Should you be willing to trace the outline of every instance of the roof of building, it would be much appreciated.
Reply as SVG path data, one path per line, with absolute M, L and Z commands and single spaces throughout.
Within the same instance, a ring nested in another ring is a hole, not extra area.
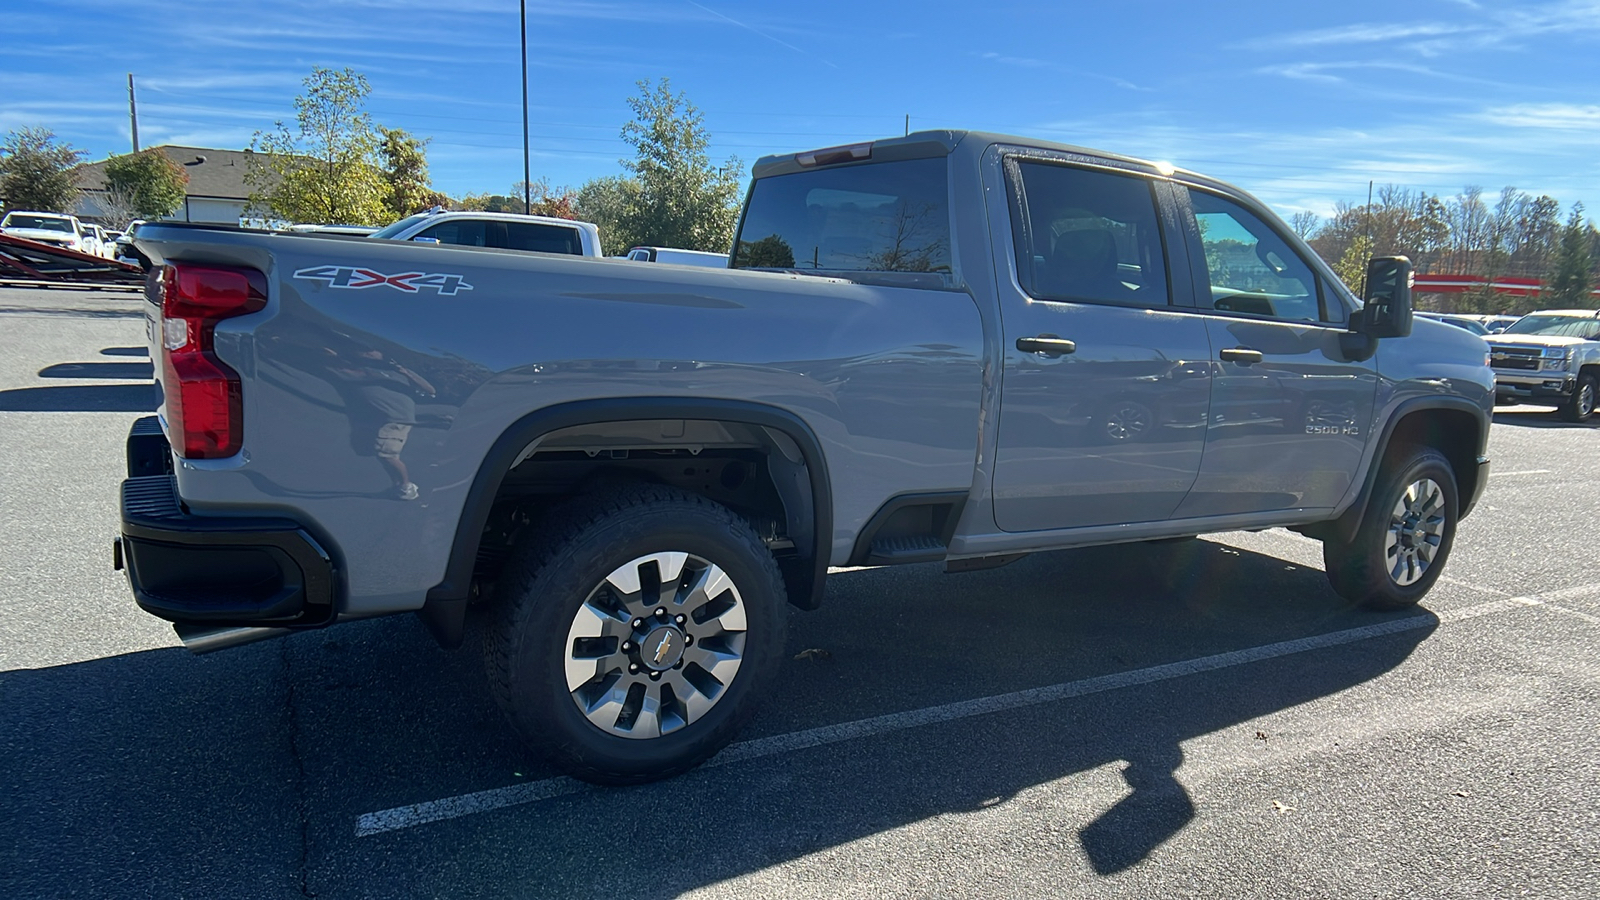
M 153 148 L 184 167 L 189 176 L 186 192 L 189 197 L 200 197 L 245 200 L 251 192 L 244 179 L 249 159 L 253 156 L 252 151 L 165 145 Z M 87 190 L 105 190 L 104 164 L 105 160 L 79 166 L 80 186 Z

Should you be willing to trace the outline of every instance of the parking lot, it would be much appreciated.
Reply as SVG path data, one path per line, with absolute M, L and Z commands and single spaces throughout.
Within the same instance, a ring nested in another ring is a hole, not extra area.
M 1501 408 L 1489 443 L 1495 471 L 1480 507 L 1462 526 L 1444 578 L 1419 609 L 1385 615 L 1349 609 L 1325 583 L 1318 544 L 1285 531 L 1216 535 L 1188 544 L 1099 548 L 1038 555 L 1000 569 L 948 576 L 936 565 L 836 572 L 821 611 L 794 614 L 780 686 L 740 741 L 707 766 L 670 781 L 629 789 L 597 789 L 559 777 L 515 745 L 488 695 L 474 637 L 457 653 L 441 651 L 412 616 L 390 617 L 194 658 L 161 622 L 138 611 L 110 560 L 125 433 L 150 404 L 140 300 L 131 293 L 0 289 L 0 876 L 3 897 L 499 897 L 1389 897 L 1600 897 L 1600 524 L 1600 425 L 1567 425 L 1542 408 Z

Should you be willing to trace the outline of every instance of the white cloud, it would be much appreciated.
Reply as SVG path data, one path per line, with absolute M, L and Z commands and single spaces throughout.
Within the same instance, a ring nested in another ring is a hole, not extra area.
M 1600 105 L 1587 105 L 1552 103 L 1539 104 L 1520 104 L 1491 108 L 1474 117 L 1480 120 L 1502 127 L 1587 131 L 1591 132 L 1600 131 Z

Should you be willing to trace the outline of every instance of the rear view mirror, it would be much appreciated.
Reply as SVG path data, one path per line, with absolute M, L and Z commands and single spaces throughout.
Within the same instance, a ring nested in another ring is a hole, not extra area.
M 1414 271 L 1411 261 L 1405 256 L 1375 257 L 1368 262 L 1364 295 L 1358 330 L 1372 338 L 1406 337 L 1412 332 L 1412 291 Z

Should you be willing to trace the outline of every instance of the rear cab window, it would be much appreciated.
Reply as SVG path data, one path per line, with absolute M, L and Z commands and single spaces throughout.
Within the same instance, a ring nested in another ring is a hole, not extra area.
M 1015 163 L 1011 177 L 1020 183 L 1020 191 L 1014 191 L 1012 208 L 1018 278 L 1025 293 L 1037 299 L 1089 302 L 1131 306 L 1158 307 L 1168 305 L 1170 294 L 1154 188 L 1147 179 L 1049 162 L 1023 160 Z
M 948 275 L 952 272 L 947 158 L 941 157 L 875 162 L 797 172 L 758 179 L 752 187 L 729 267 L 823 272 L 851 277 L 851 273 L 905 273 Z

